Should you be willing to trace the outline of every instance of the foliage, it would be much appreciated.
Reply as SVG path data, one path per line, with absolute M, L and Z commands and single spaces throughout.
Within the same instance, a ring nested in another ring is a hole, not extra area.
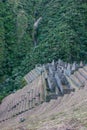
M 87 62 L 87 1 L 85 0 L 84 1 L 80 0 L 81 1 L 75 0 L 22 0 L 9 0 L 4 2 L 0 1 L 0 95 L 1 99 L 5 96 L 17 89 L 22 88 L 25 83 L 23 80 L 23 76 L 27 73 L 32 69 L 33 69 L 35 65 L 40 63 L 41 64 L 45 63 L 50 62 L 54 59 L 54 60 L 58 60 L 59 57 L 65 61 L 71 62 L 76 61 L 78 62 L 82 60 L 83 61 Z M 34 48 L 32 36 L 33 32 L 33 25 L 35 20 L 39 18 L 40 17 L 42 17 L 42 20 L 40 24 L 39 24 L 37 40 L 38 40 L 38 45 Z

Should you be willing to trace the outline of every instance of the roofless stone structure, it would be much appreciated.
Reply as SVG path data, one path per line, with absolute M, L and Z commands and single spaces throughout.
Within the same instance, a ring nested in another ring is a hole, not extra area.
M 15 93 L 13 93 L 5 98 L 6 99 L 3 99 L 2 103 L 0 106 L 0 123 L 8 121 L 8 120 L 17 116 L 38 106 L 44 102 L 48 102 L 52 99 L 57 99 L 57 98 L 78 90 L 78 89 L 83 88 L 84 88 L 87 82 L 87 65 L 83 65 L 83 63 L 78 64 L 75 62 L 72 64 L 66 63 L 61 60 L 58 60 L 58 61 L 41 65 L 37 66 L 26 75 L 25 75 L 24 79 L 26 80 L 27 84 L 24 88 L 19 90 Z

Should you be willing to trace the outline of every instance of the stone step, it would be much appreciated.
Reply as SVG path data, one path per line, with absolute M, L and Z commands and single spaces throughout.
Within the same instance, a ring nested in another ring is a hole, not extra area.
M 85 70 L 81 68 L 77 71 L 87 80 L 87 72 L 85 71 L 83 71 Z
M 39 77 L 40 73 L 41 75 L 41 70 L 37 67 L 35 70 L 35 71 Z
M 79 82 L 79 80 L 73 75 L 71 75 L 70 78 L 75 85 L 76 86 L 80 88 L 81 87 L 83 87 L 83 84 Z
M 27 75 L 29 82 L 32 82 L 34 79 L 34 74 L 32 72 L 32 71 Z
M 34 75 L 36 80 L 36 77 L 38 77 L 38 73 L 37 75 L 35 68 L 32 72 Z
M 87 66 L 86 64 L 83 68 L 87 73 Z
M 82 84 L 85 83 L 86 79 L 77 71 L 75 73 L 74 71 L 74 76 L 75 74 L 76 78 L 78 78 L 78 79 Z

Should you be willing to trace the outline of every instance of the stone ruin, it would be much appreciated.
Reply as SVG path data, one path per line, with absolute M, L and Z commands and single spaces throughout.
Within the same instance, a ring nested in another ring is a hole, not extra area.
M 64 62 L 63 61 L 59 59 L 59 60 L 55 62 L 49 63 L 42 65 L 38 65 L 26 75 L 25 75 L 24 79 L 26 80 L 27 84 L 24 88 L 19 90 L 16 92 L 11 94 L 5 98 L 3 100 L 1 105 L 0 106 L 0 123 L 4 122 L 14 117 L 32 109 L 36 107 L 44 102 L 48 102 L 52 99 L 57 99 L 57 97 L 60 97 L 70 93 L 76 91 L 81 88 L 84 88 L 86 84 L 87 76 L 87 65 L 84 65 L 81 61 L 79 65 L 75 62 L 72 64 Z M 20 118 L 20 122 L 22 122 L 25 120 L 21 119 Z

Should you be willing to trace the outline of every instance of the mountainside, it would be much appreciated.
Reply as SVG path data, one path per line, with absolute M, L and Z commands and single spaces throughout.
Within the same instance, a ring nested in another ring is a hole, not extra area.
M 0 127 L 1 130 L 45 130 L 43 129 L 48 130 L 87 130 L 87 88 L 83 90 L 79 90 L 79 91 L 75 93 L 71 93 L 70 95 L 67 95 L 63 97 L 59 98 L 56 100 L 51 100 L 51 102 L 49 103 L 43 103 L 42 105 L 38 106 L 32 110 L 26 112 L 21 114 L 16 117 L 10 119 L 4 123 L 1 124 Z M 79 101 L 80 99 L 80 103 Z
M 75 63 L 71 65 L 60 60 L 58 60 L 58 61 L 46 64 L 42 66 L 37 66 L 26 75 L 25 74 L 24 78 L 28 84 L 23 88 L 11 94 L 3 99 L 1 104 L 0 105 L 0 130 L 87 130 L 87 65 L 83 66 L 82 63 L 79 65 L 75 64 Z
M 1 0 L 0 3 L 0 99 L 1 99 L 5 96 L 18 89 L 23 87 L 25 83 L 23 80 L 23 76 L 32 69 L 35 65 L 41 63 L 39 64 L 50 62 L 54 59 L 55 61 L 59 58 L 63 59 L 65 61 L 71 62 L 76 61 L 78 62 L 82 60 L 82 61 L 87 62 L 87 1 L 85 0 L 32 0 Z M 41 16 L 42 18 L 43 19 L 40 21 L 36 34 L 33 26 L 34 24 Z M 37 41 L 37 45 L 35 47 L 34 42 L 34 36 Z

